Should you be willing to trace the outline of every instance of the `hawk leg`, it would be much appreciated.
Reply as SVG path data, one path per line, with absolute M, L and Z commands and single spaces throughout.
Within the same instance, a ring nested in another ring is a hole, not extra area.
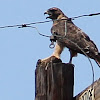
M 55 48 L 54 52 L 53 53 L 50 57 L 43 59 L 39 60 L 40 65 L 41 64 L 44 64 L 45 66 L 51 61 L 56 62 L 60 61 L 61 63 L 60 56 L 61 52 L 62 53 L 64 46 L 61 44 L 57 42 Z
M 69 62 L 71 65 L 72 61 L 72 58 L 76 56 L 77 56 L 77 52 L 76 52 L 73 50 L 69 50 L 70 52 L 70 58 Z

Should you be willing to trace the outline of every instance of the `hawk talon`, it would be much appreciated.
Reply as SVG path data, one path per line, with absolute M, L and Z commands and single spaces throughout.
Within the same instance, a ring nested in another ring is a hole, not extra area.
M 45 68 L 46 71 L 48 68 L 49 63 L 48 62 Z
M 42 61 L 40 58 L 37 63 L 38 66 L 47 66 L 47 61 Z
M 40 58 L 37 62 L 37 66 L 41 64 L 41 60 Z
M 50 62 L 51 64 L 51 60 L 53 64 L 54 63 L 62 62 L 61 59 L 56 58 L 55 56 L 52 56 L 43 60 L 39 59 L 37 63 L 37 66 L 41 65 L 42 66 L 46 67 L 46 70 L 48 65 Z

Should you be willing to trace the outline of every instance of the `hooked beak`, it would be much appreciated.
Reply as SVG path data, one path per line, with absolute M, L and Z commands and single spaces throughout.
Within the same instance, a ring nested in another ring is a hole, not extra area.
M 45 13 L 44 11 L 44 16 L 46 14 L 50 16 L 46 17 L 46 19 L 51 17 L 52 16 L 51 12 L 47 11 Z
M 48 12 L 47 10 L 45 13 L 44 11 L 44 15 L 49 13 Z
M 44 11 L 44 15 L 47 14 L 49 15 L 47 10 L 45 13 Z M 46 19 L 50 17 L 49 16 L 47 17 L 46 18 Z

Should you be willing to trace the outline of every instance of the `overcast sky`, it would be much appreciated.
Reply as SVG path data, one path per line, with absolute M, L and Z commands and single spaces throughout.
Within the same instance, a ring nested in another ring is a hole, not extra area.
M 13 27 L 15 28 L 10 28 L 0 29 L 0 100 L 34 100 L 35 94 L 35 71 L 37 60 L 43 58 L 50 56 L 54 50 L 49 48 L 49 44 L 50 44 L 49 38 L 46 38 L 39 35 L 35 29 L 31 28 L 21 28 Z M 49 19 L 45 19 L 44 12 L 49 8 L 53 7 L 57 7 L 61 9 L 68 17 L 72 17 L 84 14 L 96 13 L 99 12 L 100 14 L 100 0 L 0 0 L 0 26 L 12 25 L 28 23 L 42 21 L 48 20 Z M 74 66 L 75 74 L 74 95 L 78 94 L 92 83 L 92 70 L 90 64 L 88 60 L 85 56 L 79 54 L 78 57 L 73 58 L 73 65 L 74 63 L 75 67 Z M 90 36 L 90 38 L 94 41 L 100 51 L 100 15 L 97 16 L 80 18 L 73 21 L 74 23 Z M 47 35 L 51 35 L 50 31 L 51 25 L 52 27 L 52 22 L 49 23 L 39 24 L 33 26 L 38 28 L 39 32 Z M 100 76 L 100 70 L 96 63 L 92 60 L 91 60 L 94 67 L 95 76 L 95 80 L 97 80 Z M 64 63 L 67 63 L 69 60 L 69 52 L 66 48 L 62 54 L 61 58 Z

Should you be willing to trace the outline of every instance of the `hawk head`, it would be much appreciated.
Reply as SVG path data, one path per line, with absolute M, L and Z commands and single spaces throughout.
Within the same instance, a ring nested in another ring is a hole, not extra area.
M 45 18 L 49 18 L 53 20 L 61 18 L 59 17 L 64 15 L 64 13 L 58 8 L 54 7 L 49 9 L 43 14 L 48 14 L 49 16 Z

